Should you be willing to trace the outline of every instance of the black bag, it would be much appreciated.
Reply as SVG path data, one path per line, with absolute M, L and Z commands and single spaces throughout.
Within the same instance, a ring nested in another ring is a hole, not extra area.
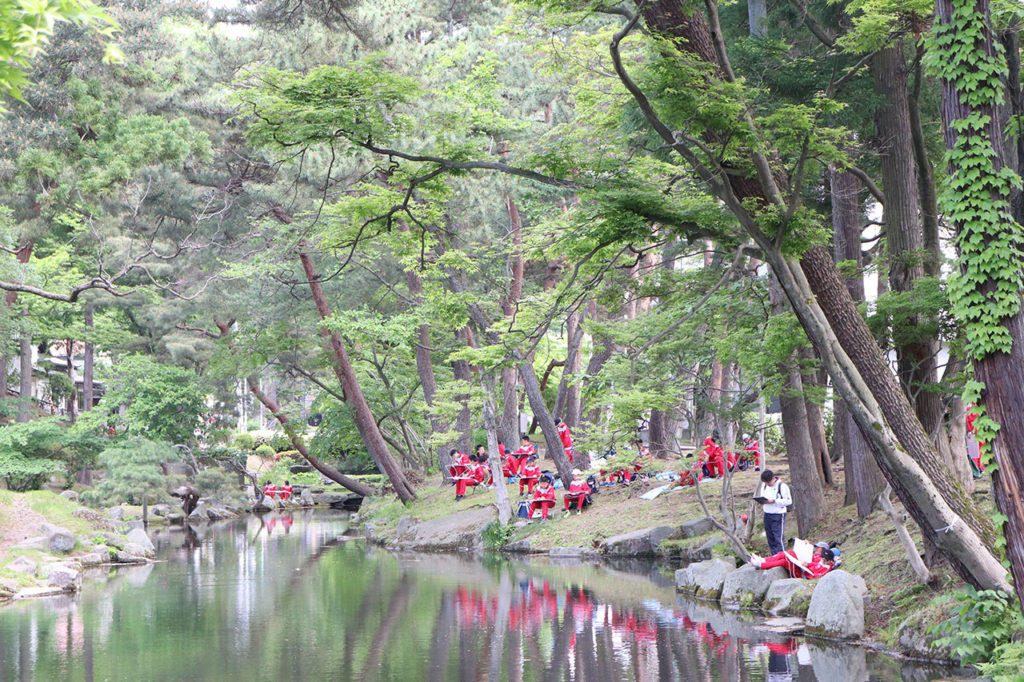
M 519 501 L 517 507 L 516 514 L 517 518 L 525 519 L 529 519 L 529 503 L 526 501 Z

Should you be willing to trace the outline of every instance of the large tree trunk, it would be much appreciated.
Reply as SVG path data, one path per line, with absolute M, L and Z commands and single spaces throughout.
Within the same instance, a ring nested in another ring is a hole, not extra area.
M 861 272 L 863 261 L 861 246 L 861 210 L 858 198 L 859 182 L 853 175 L 831 168 L 829 174 L 832 214 L 834 257 L 836 262 L 853 262 L 856 266 L 856 272 L 844 279 L 846 288 L 854 301 L 859 302 L 865 299 L 864 282 Z M 835 414 L 835 442 L 842 447 L 845 473 L 846 495 L 845 504 L 856 503 L 859 517 L 863 518 L 871 512 L 874 502 L 886 483 L 872 455 L 867 441 L 856 424 L 844 401 L 837 399 Z
M 879 146 L 881 171 L 886 197 L 884 209 L 887 245 L 889 257 L 889 283 L 893 291 L 908 292 L 914 288 L 915 281 L 924 276 L 924 246 L 916 162 L 913 145 L 912 119 L 907 88 L 908 78 L 902 41 L 897 41 L 894 45 L 876 52 L 871 64 L 876 89 L 883 103 L 875 109 L 875 120 Z M 896 348 L 898 371 L 906 393 L 911 400 L 926 432 L 930 432 L 940 423 L 944 410 L 939 394 L 925 389 L 937 381 L 937 341 L 933 339 L 920 339 L 899 344 Z M 910 322 L 915 326 L 922 322 L 919 315 Z
M 471 370 L 468 362 L 464 360 L 455 360 L 452 364 L 454 377 L 457 385 L 464 390 L 454 396 L 455 400 L 462 405 L 456 416 L 456 430 L 458 434 L 457 446 L 461 452 L 470 453 L 474 450 L 471 416 L 469 405 L 469 388 L 473 379 Z M 468 329 L 464 327 L 456 332 L 456 337 L 461 344 L 469 345 Z
M 668 452 L 669 446 L 666 430 L 666 415 L 664 411 L 657 409 L 652 409 L 650 414 L 648 431 L 649 447 L 652 455 L 660 458 L 664 458 Z
M 782 391 L 779 396 L 786 452 L 793 494 L 793 500 L 800 536 L 807 537 L 812 529 L 824 516 L 825 506 L 823 482 L 811 437 L 801 375 L 797 366 L 786 363 L 779 366 L 779 370 L 785 378 Z M 785 309 L 779 284 L 773 275 L 770 289 L 773 315 L 781 314 Z M 789 361 L 795 363 L 795 355 Z
M 813 456 L 820 479 L 824 484 L 835 485 L 831 466 L 831 455 L 829 450 L 825 428 L 823 406 L 808 396 L 808 388 L 824 396 L 827 378 L 821 369 L 814 372 L 802 374 L 801 379 L 804 388 L 805 406 L 808 422 L 808 430 Z M 815 357 L 811 349 L 806 347 L 801 350 L 800 355 L 805 363 Z
M 83 412 L 91 410 L 94 406 L 94 388 L 93 384 L 94 378 L 94 344 L 91 339 L 94 322 L 94 312 L 92 303 L 87 303 L 84 312 L 84 319 L 86 339 L 84 345 L 83 368 Z
M 329 466 L 322 463 L 308 451 L 299 432 L 294 426 L 279 405 L 260 389 L 258 378 L 254 375 L 250 375 L 246 380 L 249 390 L 280 424 L 283 430 L 289 437 L 293 446 L 307 462 L 323 475 L 341 485 L 352 492 L 365 497 L 371 496 L 374 492 L 372 488 L 354 479 L 348 477 Z
M 23 333 L 20 339 L 20 373 L 19 404 L 16 419 L 18 423 L 30 421 L 32 414 L 32 346 L 31 337 Z M 27 315 L 27 309 L 23 315 Z
M 502 464 L 497 445 L 498 438 L 496 414 L 496 408 L 493 396 L 496 390 L 495 382 L 492 374 L 487 374 L 481 378 L 481 386 L 483 390 L 483 417 L 492 476 L 496 493 L 496 502 L 499 523 L 503 526 L 508 525 L 512 517 L 511 506 L 507 487 L 504 483 L 504 477 L 502 471 Z
M 554 416 L 560 418 L 572 427 L 578 426 L 567 419 L 567 408 L 570 394 L 575 388 L 578 397 L 578 388 L 575 377 L 579 371 L 580 363 L 579 352 L 584 332 L 583 325 L 583 316 L 573 311 L 567 318 L 567 354 L 558 388 L 553 412 Z
M 328 342 L 329 349 L 333 351 L 335 362 L 334 370 L 341 384 L 347 401 L 353 407 L 353 418 L 367 449 L 377 465 L 379 470 L 387 476 L 400 500 L 405 504 L 416 498 L 415 492 L 402 470 L 391 454 L 366 401 L 354 369 L 338 334 L 330 332 L 326 327 L 322 327 L 321 332 Z M 305 251 L 300 251 L 300 257 L 315 304 L 324 321 L 332 315 L 310 255 Z
M 948 472 L 939 467 L 935 449 L 888 368 L 886 362 L 839 276 L 830 254 L 820 247 L 811 247 L 798 262 L 784 255 L 772 236 L 764 234 L 744 200 L 750 199 L 785 211 L 785 200 L 768 157 L 758 150 L 750 150 L 749 155 L 758 177 L 749 177 L 703 166 L 696 169 L 763 250 L 765 261 L 772 266 L 797 316 L 826 367 L 839 395 L 846 400 L 862 432 L 869 437 L 876 460 L 906 508 L 922 529 L 946 555 L 959 574 L 975 586 L 1010 590 L 1005 571 L 992 551 L 996 537 L 990 521 L 976 507 Z M 685 6 L 682 0 L 660 0 L 645 7 L 642 14 L 652 32 L 671 38 L 677 49 L 692 54 L 714 67 L 716 77 L 731 71 L 721 66 L 706 16 Z M 651 123 L 660 135 L 684 156 L 692 153 L 679 147 L 671 129 Z M 634 87 L 631 91 L 650 121 L 653 117 L 649 105 Z M 752 128 L 754 123 L 744 114 L 745 123 Z M 712 139 L 717 131 L 706 131 Z
M 524 274 L 524 260 L 522 252 L 522 219 L 512 195 L 506 192 L 505 198 L 510 227 L 509 232 L 512 238 L 513 252 L 510 258 L 511 277 L 507 296 L 502 301 L 502 308 L 504 316 L 509 325 L 513 325 L 522 293 Z M 520 438 L 520 416 L 517 371 L 513 366 L 501 370 L 503 399 L 501 421 L 501 433 L 509 450 L 513 449 Z
M 554 420 L 543 399 L 542 391 L 532 364 L 528 361 L 521 359 L 519 372 L 533 413 L 543 433 L 548 457 L 553 460 L 564 485 L 568 486 L 572 479 L 572 467 L 566 455 L 555 425 Z
M 992 475 L 996 506 L 1007 517 L 1003 531 L 1007 542 L 1006 549 L 1018 598 L 1024 605 L 1024 419 L 1020 416 L 1024 401 L 1024 313 L 1019 309 L 1014 313 L 999 320 L 1013 345 L 1008 352 L 990 352 L 974 361 L 976 379 L 985 384 L 983 403 L 987 414 L 1001 425 L 997 437 L 989 444 L 998 468 Z M 955 149 L 961 132 L 955 124 L 959 120 L 981 117 L 985 127 L 980 136 L 993 144 L 992 174 L 1003 170 L 1002 133 L 998 112 L 993 101 L 972 105 L 959 90 L 960 83 L 943 79 L 942 83 L 942 116 L 947 149 Z M 991 58 L 997 53 L 991 28 L 988 0 L 976 0 L 973 5 L 960 5 L 960 10 L 974 13 L 973 25 L 981 29 L 981 40 L 976 43 L 966 43 L 961 46 L 968 54 L 967 60 Z M 980 233 L 986 249 L 1000 249 L 1005 258 L 1007 245 L 1020 238 L 1020 227 L 1009 215 L 1000 217 L 996 223 L 985 226 Z M 936 0 L 936 26 L 939 33 L 956 42 L 960 34 L 948 28 L 954 13 L 954 0 Z M 1007 285 L 990 278 L 969 294 L 979 297 L 983 305 L 990 305 L 998 285 Z M 966 171 L 954 163 L 950 171 L 950 176 L 964 184 L 979 182 L 977 178 L 969 180 L 958 177 Z M 1024 266 L 1017 241 L 1015 271 L 1018 277 Z M 965 230 L 968 225 L 958 224 L 958 229 Z M 976 167 L 972 167 L 967 172 L 976 174 Z M 998 273 L 1000 277 L 1009 278 L 1006 273 Z M 983 322 L 967 321 L 976 325 Z

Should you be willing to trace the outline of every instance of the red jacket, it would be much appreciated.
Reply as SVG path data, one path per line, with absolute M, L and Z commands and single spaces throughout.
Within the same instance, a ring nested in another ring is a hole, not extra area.
M 519 448 L 515 451 L 512 454 L 520 458 L 527 457 L 527 456 L 536 454 L 537 450 L 534 444 L 530 443 L 528 446 Z
M 564 421 L 557 426 L 558 435 L 565 449 L 571 448 L 573 444 L 570 430 L 568 426 Z
M 805 569 L 792 560 L 796 557 L 790 552 L 783 551 L 769 557 L 764 558 L 760 567 L 763 570 L 779 566 L 785 567 L 793 578 L 820 578 L 831 570 L 832 566 L 828 564 L 823 564 L 820 554 L 814 554 Z
M 539 466 L 535 463 L 527 463 L 521 468 L 519 474 L 521 478 L 539 478 L 541 472 Z
M 722 459 L 724 454 L 722 448 L 715 443 L 709 436 L 704 442 L 704 449 L 699 457 L 699 461 L 704 462 L 705 460 L 710 462 L 719 461 Z
M 504 444 L 499 442 L 498 445 L 499 456 L 503 458 L 505 457 L 506 451 Z
M 748 441 L 744 448 L 746 452 L 759 452 L 759 445 L 758 441 L 752 439 Z
M 533 501 L 550 501 L 553 503 L 555 499 L 555 491 L 553 486 L 547 486 L 545 490 L 542 486 L 537 486 L 534 490 Z
M 470 464 L 469 456 L 465 453 L 460 452 L 456 452 L 452 458 L 452 462 L 454 466 L 469 466 Z
M 584 481 L 578 481 L 574 480 L 570 485 L 566 494 L 575 496 L 580 494 L 588 495 L 592 492 L 588 484 Z

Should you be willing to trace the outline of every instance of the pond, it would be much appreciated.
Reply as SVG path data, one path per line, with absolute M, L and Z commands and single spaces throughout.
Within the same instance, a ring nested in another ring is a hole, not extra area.
M 161 563 L 138 567 L 97 570 L 87 574 L 82 595 L 22 602 L 0 609 L 0 680 L 270 680 L 507 680 L 511 682 L 551 680 L 802 680 L 935 679 L 950 675 L 950 670 L 910 664 L 857 647 L 836 647 L 761 632 L 755 623 L 706 605 L 678 599 L 670 581 L 652 565 L 639 562 L 600 566 L 543 560 L 519 561 L 493 556 L 397 555 L 369 546 L 350 535 L 346 515 L 310 512 L 244 518 L 217 526 L 153 533 Z

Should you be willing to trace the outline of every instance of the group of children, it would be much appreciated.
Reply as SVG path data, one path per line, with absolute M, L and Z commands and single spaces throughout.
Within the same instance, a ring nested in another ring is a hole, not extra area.
M 502 466 L 502 472 L 508 484 L 519 482 L 519 497 L 529 496 L 528 516 L 532 517 L 535 512 L 539 512 L 542 521 L 547 520 L 555 504 L 554 477 L 550 474 L 542 472 L 537 462 L 537 449 L 528 436 L 523 435 L 519 449 L 507 453 L 502 441 L 498 440 L 498 448 Z M 449 454 L 452 459 L 449 471 L 456 487 L 455 501 L 463 500 L 468 487 L 478 485 L 493 486 L 493 479 L 485 446 L 478 445 L 475 453 L 470 456 L 452 449 Z M 563 497 L 564 510 L 566 514 L 570 513 L 570 508 L 575 502 L 577 513 L 581 513 L 583 505 L 591 503 L 592 488 L 583 477 L 580 471 L 576 469 Z M 559 420 L 555 420 L 567 456 L 572 462 L 574 454 L 569 427 Z
M 287 479 L 283 485 L 279 487 L 272 481 L 267 482 L 263 490 L 264 497 L 268 497 L 272 500 L 279 499 L 283 502 L 291 498 L 293 491 L 293 487 Z

